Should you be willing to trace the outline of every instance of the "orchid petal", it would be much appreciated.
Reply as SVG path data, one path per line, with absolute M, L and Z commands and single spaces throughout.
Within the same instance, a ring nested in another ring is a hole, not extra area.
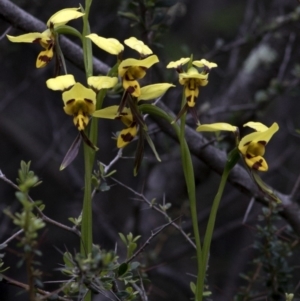
M 180 73 L 179 76 L 179 80 L 184 79 L 189 79 L 194 78 L 202 80 L 207 80 L 208 76 L 208 74 L 203 74 L 198 72 L 198 71 L 195 67 L 190 67 L 186 73 Z
M 213 68 L 217 67 L 218 65 L 216 63 L 207 61 L 206 59 L 200 59 L 202 60 L 197 61 L 199 60 L 193 61 L 193 65 L 197 67 L 204 67 L 204 66 L 210 69 Z
M 259 122 L 249 122 L 245 124 L 244 123 L 243 127 L 249 127 L 257 131 L 258 132 L 263 132 L 268 130 L 268 127 L 263 124 Z
M 122 148 L 124 147 L 132 141 L 137 134 L 137 126 L 133 126 L 122 130 L 119 135 L 117 141 L 117 146 L 118 148 Z
M 105 51 L 113 55 L 117 55 L 123 51 L 124 49 L 124 47 L 117 39 L 113 38 L 106 38 L 99 36 L 96 34 L 90 34 L 86 36 L 88 38 L 100 48 Z
M 123 60 L 120 64 L 118 68 L 118 69 L 119 74 L 122 78 L 126 72 L 127 72 L 128 68 L 132 67 L 149 68 L 154 64 L 159 62 L 158 58 L 156 55 L 152 55 L 142 60 L 135 59 L 131 59 L 133 58 Z
M 96 101 L 96 95 L 94 91 L 90 89 L 85 87 L 80 83 L 77 82 L 71 89 L 63 93 L 63 100 L 66 106 L 67 104 L 68 106 L 68 102 L 70 102 L 70 100 L 80 101 L 84 101 L 93 105 L 95 105 Z M 94 112 L 89 112 L 89 114 L 93 113 Z
M 83 16 L 85 14 L 84 13 L 77 11 L 80 10 L 80 6 L 79 8 L 69 8 L 63 9 L 57 12 L 51 16 L 47 22 L 47 27 L 50 28 L 51 28 L 52 24 L 55 27 L 66 24 L 68 22 L 71 20 L 76 19 Z
M 196 131 L 201 132 L 207 132 L 224 131 L 228 131 L 235 132 L 237 131 L 237 127 L 227 123 L 214 123 L 212 124 L 203 124 L 197 127 L 196 130 Z
M 63 91 L 71 87 L 75 84 L 75 80 L 73 75 L 70 74 L 59 76 L 55 78 L 52 78 L 46 81 L 46 84 L 48 88 L 55 91 L 59 90 Z
M 124 42 L 126 45 L 140 53 L 140 54 L 145 56 L 153 53 L 151 49 L 141 41 L 137 39 L 134 37 L 130 37 L 130 38 L 125 40 Z
M 268 169 L 268 165 L 265 159 L 261 156 L 255 156 L 257 157 L 250 158 L 244 157 L 244 159 L 246 163 L 249 167 L 249 168 L 260 171 L 267 171 Z
M 110 119 L 114 119 L 119 115 L 118 112 L 118 107 L 120 106 L 114 105 L 112 106 L 110 106 L 103 109 L 98 110 L 93 113 L 93 117 L 102 118 Z
M 172 61 L 165 67 L 168 68 L 178 68 L 180 66 L 184 65 L 191 60 L 190 59 L 189 57 L 186 58 L 182 58 L 176 61 Z
M 164 94 L 170 87 L 175 87 L 175 85 L 167 83 L 162 83 L 158 84 L 154 84 L 142 87 L 140 91 L 141 93 L 142 94 L 138 97 L 138 101 L 143 100 L 148 100 L 157 98 Z
M 102 89 L 108 89 L 112 88 L 117 84 L 118 80 L 118 78 L 117 77 L 101 76 L 93 76 L 88 78 L 88 85 L 95 89 L 96 90 L 100 91 Z
M 47 30 L 41 33 L 37 32 L 29 33 L 17 36 L 13 36 L 7 35 L 8 40 L 15 43 L 32 43 L 36 41 L 42 40 L 46 40 L 44 39 L 51 41 L 51 35 L 50 30 Z

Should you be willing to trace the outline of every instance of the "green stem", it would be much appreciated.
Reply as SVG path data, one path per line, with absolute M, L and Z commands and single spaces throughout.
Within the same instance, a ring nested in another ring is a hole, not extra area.
M 217 213 L 219 206 L 224 190 L 229 174 L 231 170 L 235 165 L 238 161 L 240 157 L 239 152 L 237 148 L 235 148 L 229 153 L 223 173 L 221 179 L 217 193 L 214 199 L 209 218 L 205 234 L 202 253 L 202 260 L 203 264 L 201 274 L 205 276 L 208 262 L 208 257 L 212 239 L 215 223 Z
M 92 170 L 94 161 L 95 153 L 92 149 L 84 143 L 84 155 L 85 175 L 83 207 L 82 216 L 82 223 L 81 228 L 82 238 L 80 250 L 81 254 L 86 256 L 92 252 L 93 239 L 92 230 L 93 223 L 92 222 Z M 82 40 L 84 61 L 86 78 L 87 78 L 93 75 L 93 71 L 92 58 L 93 58 L 91 41 L 85 37 L 90 33 L 89 18 L 89 13 L 92 0 L 85 0 L 85 14 L 83 17 L 83 23 Z M 97 122 L 92 119 L 89 136 L 88 134 L 88 130 L 86 127 L 85 132 L 88 136 L 95 146 L 96 142 L 97 134 L 95 132 L 97 128 Z M 92 301 L 92 295 L 90 289 L 83 300 L 87 301 Z
M 224 169 L 219 186 L 217 193 L 214 199 L 209 218 L 206 231 L 203 245 L 202 258 L 203 264 L 202 269 L 202 273 L 206 274 L 206 270 L 208 262 L 208 258 L 211 242 L 214 229 L 217 212 L 220 202 L 227 180 L 230 170 L 228 170 Z
M 172 124 L 173 127 L 178 137 L 180 143 L 180 147 L 182 160 L 183 169 L 190 203 L 192 222 L 196 246 L 197 258 L 197 264 L 198 270 L 196 292 L 196 301 L 202 301 L 203 293 L 205 274 L 202 274 L 202 266 L 203 268 L 202 259 L 201 244 L 199 231 L 198 224 L 198 219 L 196 205 L 196 195 L 195 182 L 194 171 L 190 152 L 184 135 L 185 129 L 185 113 L 182 117 L 181 122 L 180 129 L 176 123 Z M 140 110 L 145 113 L 156 115 L 166 120 L 170 123 L 174 120 L 170 116 L 160 109 L 152 105 L 143 104 L 139 106 Z

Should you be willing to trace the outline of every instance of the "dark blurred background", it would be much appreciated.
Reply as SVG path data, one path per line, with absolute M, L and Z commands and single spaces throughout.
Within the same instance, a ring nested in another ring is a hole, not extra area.
M 269 126 L 275 121 L 279 124 L 280 130 L 268 145 L 266 155 L 270 168 L 262 179 L 282 193 L 289 194 L 298 178 L 300 165 L 299 136 L 296 130 L 300 128 L 299 112 L 300 42 L 299 3 L 295 0 L 221 0 L 183 0 L 164 11 L 165 30 L 152 41 L 142 28 L 130 26 L 131 21 L 120 17 L 117 11 L 128 11 L 129 0 L 93 1 L 90 17 L 91 31 L 105 37 L 114 37 L 122 41 L 131 36 L 143 39 L 160 58 L 160 62 L 148 75 L 155 82 L 165 81 L 176 83 L 177 87 L 168 92 L 161 100 L 178 114 L 182 90 L 174 71 L 165 68 L 168 62 L 193 54 L 195 59 L 205 58 L 217 63 L 218 67 L 211 72 L 208 86 L 202 89 L 197 102 L 201 123 L 220 121 L 230 122 L 240 127 L 249 120 L 262 122 Z M 44 81 L 53 76 L 54 62 L 42 69 L 35 69 L 35 62 L 40 49 L 38 45 L 10 43 L 4 36 L 0 41 L 0 92 L 0 169 L 10 180 L 15 181 L 21 160 L 31 161 L 31 167 L 43 182 L 40 186 L 32 190 L 31 196 L 36 200 L 42 200 L 46 207 L 45 214 L 59 222 L 71 225 L 67 218 L 79 216 L 81 210 L 83 193 L 83 163 L 82 152 L 66 170 L 59 172 L 61 162 L 77 133 L 70 116 L 64 115 L 61 93 L 48 90 Z M 220 207 L 210 257 L 208 277 L 209 288 L 213 293 L 212 300 L 232 300 L 243 282 L 239 275 L 250 269 L 249 262 L 255 254 L 252 247 L 258 215 L 261 211 L 261 205 L 255 202 L 245 222 L 243 220 L 251 198 L 228 183 Z M 120 159 L 115 166 L 117 180 L 145 195 L 149 200 L 156 198 L 158 203 L 167 202 L 173 204 L 168 212 L 173 218 L 182 215 L 182 226 L 187 233 L 192 233 L 188 203 L 181 166 L 179 147 L 173 140 L 160 131 L 159 127 L 149 117 L 147 121 L 153 139 L 162 159 L 161 163 L 157 163 L 151 151 L 146 147 L 146 157 L 138 177 L 133 177 L 133 159 Z M 196 265 L 194 251 L 176 229 L 170 226 L 154 239 L 141 258 L 151 281 L 149 288 L 149 300 L 190 300 L 192 296 L 188 283 L 195 281 Z M 121 257 L 126 254 L 118 235 L 119 231 L 125 234 L 131 232 L 142 235 L 141 242 L 145 241 L 156 228 L 166 223 L 165 218 L 140 201 L 127 189 L 108 180 L 111 190 L 97 193 L 94 199 L 94 242 L 106 249 L 114 249 L 117 241 Z M 40 233 L 44 280 L 60 280 L 61 276 L 57 269 L 62 262 L 60 251 L 79 249 L 77 236 L 50 225 Z M 221 177 L 198 159 L 194 158 L 197 188 L 200 231 L 204 233 L 210 207 Z M 13 212 L 20 209 L 12 187 L 0 180 L 0 244 L 17 230 L 9 218 L 1 211 L 9 206 Z M 97 159 L 107 165 L 116 155 L 117 149 L 111 134 L 121 129 L 121 123 L 100 119 L 99 130 L 99 149 Z M 55 1 L 19 0 L 13 2 L 44 22 L 55 12 L 63 8 L 79 6 L 74 0 Z M 26 276 L 22 269 L 16 269 L 19 251 L 14 240 L 6 249 L 5 264 L 11 267 L 6 274 L 26 283 Z M 0 282 L 0 300 L 27 300 L 27 296 L 18 289 Z M 114 63 L 114 57 L 94 47 L 94 55 L 109 65 Z M 217 141 L 214 145 L 227 151 L 233 147 L 233 141 L 226 136 L 223 140 Z M 68 63 L 68 71 L 84 84 L 84 72 Z M 124 156 L 131 158 L 134 154 L 136 141 L 124 149 Z M 291 266 L 298 266 L 299 251 L 296 247 L 290 261 Z M 288 284 L 295 290 L 300 277 L 296 272 Z M 0 35 L 12 26 L 0 18 Z M 106 98 L 105 106 L 118 103 L 119 99 Z M 24 33 L 12 27 L 7 34 L 18 35 Z M 71 24 L 80 29 L 81 24 L 78 19 Z M 93 300 L 104 300 L 104 296 L 98 295 Z M 286 221 L 280 221 L 283 228 L 287 225 Z M 193 120 L 189 117 L 188 122 L 194 127 Z

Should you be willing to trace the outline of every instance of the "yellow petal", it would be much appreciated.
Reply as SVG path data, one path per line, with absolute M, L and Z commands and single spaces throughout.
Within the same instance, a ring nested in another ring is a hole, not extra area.
M 100 48 L 109 53 L 113 55 L 117 55 L 123 51 L 124 49 L 124 47 L 117 39 L 113 38 L 106 38 L 99 36 L 96 34 L 91 34 L 86 36 L 87 38 L 91 39 L 93 43 L 94 43 Z
M 53 56 L 53 47 L 51 47 L 47 50 L 43 51 L 42 50 L 39 54 L 36 61 L 36 68 L 41 68 L 45 66 L 52 60 Z
M 142 60 L 132 59 L 133 58 L 123 60 L 120 64 L 118 68 L 118 69 L 119 74 L 122 78 L 124 74 L 125 74 L 129 67 L 134 66 L 145 68 L 149 68 L 154 64 L 159 62 L 158 58 L 156 55 L 152 55 Z
M 268 170 L 268 166 L 267 163 L 264 158 L 260 156 L 255 156 L 257 157 L 250 158 L 244 157 L 244 159 L 249 168 L 260 171 L 266 171 Z
M 77 11 L 80 10 L 80 6 L 79 8 L 69 8 L 63 9 L 57 12 L 51 16 L 47 22 L 47 27 L 49 28 L 52 26 L 56 27 L 65 24 L 71 20 L 76 19 L 83 16 L 85 14 L 84 13 Z
M 207 61 L 206 59 L 202 59 L 198 61 L 193 61 L 193 65 L 197 67 L 204 67 L 204 66 L 210 69 L 213 68 L 217 67 L 218 65 L 216 63 Z
M 141 41 L 137 39 L 134 37 L 130 37 L 130 38 L 125 40 L 124 42 L 126 45 L 140 53 L 140 54 L 145 56 L 153 53 L 151 49 Z
M 88 85 L 95 89 L 96 90 L 100 91 L 102 89 L 108 89 L 112 88 L 117 84 L 118 80 L 118 78 L 117 77 L 101 76 L 93 76 L 88 78 Z
M 142 87 L 141 90 L 141 94 L 138 98 L 138 102 L 140 100 L 148 100 L 157 98 L 164 94 L 170 87 L 174 87 L 176 86 L 168 83 L 161 83 L 159 84 L 154 84 Z
M 13 36 L 7 35 L 8 40 L 15 43 L 31 43 L 36 42 L 43 39 L 43 40 L 46 39 L 50 41 L 51 41 L 51 34 L 49 30 L 47 30 L 42 33 L 37 32 L 29 33 L 17 36 Z
M 259 122 L 249 122 L 245 124 L 244 123 L 243 127 L 249 127 L 259 132 L 262 132 L 268 130 L 268 127 L 263 124 Z
M 249 159 L 250 158 L 258 156 L 263 156 L 265 152 L 265 144 L 260 142 L 256 142 L 252 141 L 253 142 L 250 142 L 247 148 L 246 155 Z
M 242 154 L 246 154 L 247 150 L 248 147 L 251 142 L 259 142 L 264 144 L 265 145 L 266 145 L 274 134 L 278 131 L 279 127 L 277 123 L 273 123 L 272 126 L 265 131 L 261 132 L 255 132 L 245 136 L 241 140 L 238 147 L 240 151 Z
M 96 93 L 92 90 L 83 86 L 83 85 L 77 82 L 71 89 L 63 93 L 63 100 L 66 106 L 70 100 L 75 100 L 75 102 L 79 100 L 80 101 L 90 102 L 91 104 L 95 104 L 96 102 Z
M 115 119 L 118 115 L 118 110 L 119 106 L 117 105 L 113 105 L 100 110 L 95 111 L 93 114 L 93 116 L 98 118 Z
M 211 124 L 203 124 L 197 127 L 196 130 L 196 131 L 201 132 L 205 131 L 206 132 L 225 131 L 237 132 L 237 127 L 230 125 L 232 124 L 224 123 L 215 123 Z
M 199 91 L 198 86 L 192 86 L 192 90 L 190 85 L 186 85 L 184 91 L 185 91 L 185 95 L 187 102 L 188 106 L 190 107 L 194 107 L 196 102 L 196 98 L 198 97 L 199 93 Z M 192 79 L 191 80 L 192 82 Z
M 191 67 L 191 69 L 190 67 L 186 73 L 180 73 L 179 76 L 179 80 L 185 79 L 189 79 L 193 78 L 202 80 L 206 80 L 207 82 L 208 74 L 203 74 L 198 72 L 198 71 L 195 67 Z
M 179 60 L 175 61 L 171 61 L 166 67 L 167 68 L 178 68 L 178 67 L 183 65 L 187 63 L 187 61 L 188 63 L 190 59 L 189 57 L 187 58 L 182 58 Z
M 89 121 L 89 117 L 85 114 L 81 112 L 80 113 L 74 116 L 73 121 L 74 124 L 77 128 L 80 131 L 84 130 L 87 125 L 88 125 Z M 66 107 L 64 108 L 67 114 Z
M 135 97 L 139 97 L 141 95 L 140 86 L 137 80 L 126 80 L 124 77 L 122 83 L 124 90 L 128 91 L 131 95 Z
M 73 75 L 69 74 L 65 75 L 55 77 L 57 78 L 52 78 L 46 81 L 46 84 L 48 88 L 55 91 L 59 90 L 63 91 L 71 87 L 75 84 L 75 80 Z
M 117 147 L 120 148 L 124 147 L 125 146 L 130 142 L 134 139 L 133 138 L 137 135 L 137 127 L 135 126 L 124 129 L 120 132 L 120 133 L 117 140 Z

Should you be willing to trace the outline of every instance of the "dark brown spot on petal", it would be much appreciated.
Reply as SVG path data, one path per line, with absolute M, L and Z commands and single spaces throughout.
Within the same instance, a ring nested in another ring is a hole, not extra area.
M 75 100 L 76 99 L 71 99 L 67 101 L 66 104 L 68 105 L 74 102 Z
M 263 161 L 261 158 L 260 160 L 256 162 L 252 165 L 252 169 L 259 170 L 260 167 L 262 167 L 262 163 Z
M 49 57 L 45 55 L 42 55 L 38 57 L 39 60 L 43 62 L 49 63 L 51 61 L 52 57 Z
M 93 101 L 89 99 L 85 98 L 84 99 L 85 101 L 89 103 L 93 104 Z
M 34 40 L 33 39 L 32 43 L 39 43 L 41 39 L 42 38 L 38 38 Z
M 127 91 L 131 94 L 135 92 L 135 87 L 136 87 L 138 86 L 133 87 L 135 86 L 131 86 L 127 88 Z
M 259 141 L 256 143 L 262 144 L 264 146 L 268 143 L 265 141 Z
M 121 134 L 121 137 L 124 142 L 129 142 L 133 140 L 131 139 L 135 138 L 129 133 L 125 134 Z
M 242 146 L 246 146 L 250 144 L 252 142 L 250 141 L 246 143 Z
M 246 154 L 246 158 L 250 159 L 254 157 L 255 156 L 253 156 L 248 153 Z

